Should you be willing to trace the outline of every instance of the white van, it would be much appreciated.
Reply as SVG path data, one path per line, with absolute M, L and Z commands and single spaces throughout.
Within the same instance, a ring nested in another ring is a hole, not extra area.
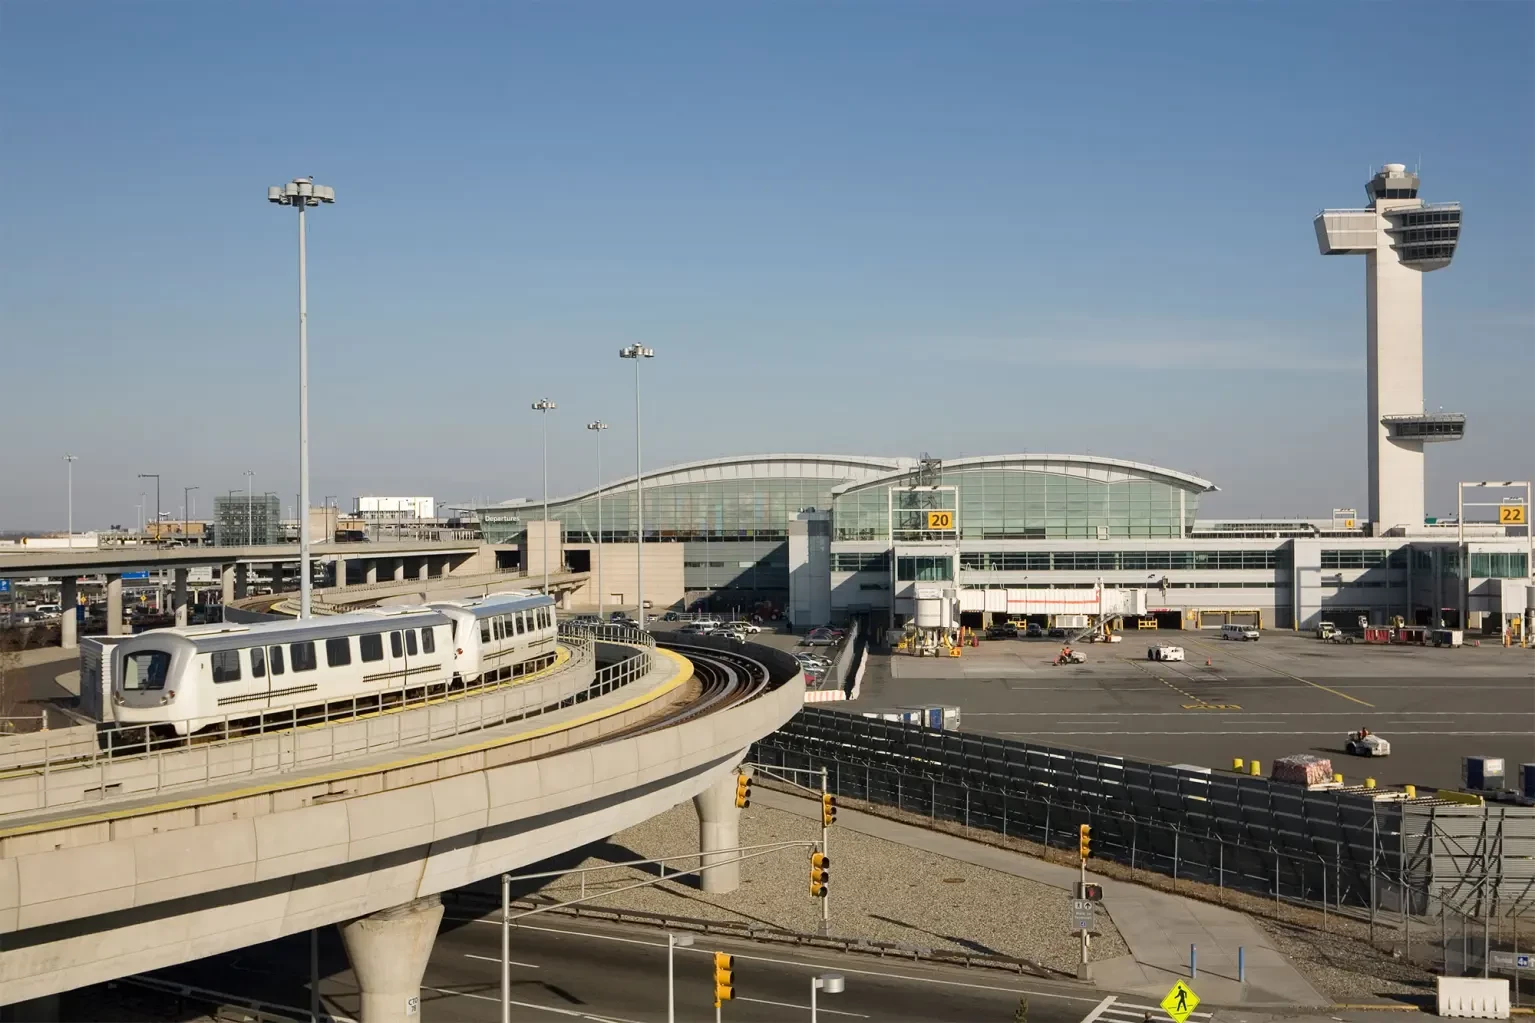
M 1221 627 L 1221 636 L 1222 640 L 1246 641 L 1259 641 L 1260 633 L 1256 627 L 1249 625 L 1226 624 Z

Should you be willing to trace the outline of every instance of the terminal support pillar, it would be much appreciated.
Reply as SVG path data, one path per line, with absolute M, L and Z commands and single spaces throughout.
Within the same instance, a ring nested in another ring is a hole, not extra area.
M 226 605 L 236 599 L 236 571 L 234 563 L 228 563 L 219 566 L 219 570 L 221 593 L 221 602 Z
M 106 623 L 108 635 L 124 635 L 123 610 L 123 591 L 121 574 L 106 574 Z
M 377 559 L 373 559 L 366 562 L 365 571 L 365 582 L 368 584 L 375 584 L 378 580 L 378 564 Z
M 430 578 L 430 557 L 422 557 L 417 568 L 417 580 L 426 580 Z
M 234 589 L 236 599 L 242 599 L 249 595 L 250 573 L 250 566 L 246 563 L 238 563 L 235 567 L 235 574 Z
M 78 645 L 77 636 L 77 620 L 78 588 L 77 579 L 73 576 L 61 579 L 60 590 L 61 630 L 61 649 L 76 649 Z
M 361 1023 L 417 1023 L 420 1019 L 420 986 L 444 910 L 439 897 L 434 895 L 354 920 L 339 927 L 345 947 L 361 992 Z
M 174 573 L 173 606 L 176 627 L 185 627 L 188 623 L 188 568 L 175 568 Z
M 334 571 L 334 588 L 341 589 L 347 585 L 347 563 L 345 559 L 338 557 L 333 561 Z
M 397 582 L 404 582 L 406 577 L 405 568 L 405 558 L 396 558 L 392 560 L 392 570 L 393 580 Z
M 716 853 L 715 850 L 733 850 L 739 846 L 739 809 L 735 806 L 736 775 L 733 771 L 693 798 L 699 819 L 701 862 L 705 866 L 718 861 L 733 859 L 737 853 Z M 704 893 L 721 894 L 734 892 L 740 885 L 740 863 L 730 863 L 700 872 L 700 888 Z

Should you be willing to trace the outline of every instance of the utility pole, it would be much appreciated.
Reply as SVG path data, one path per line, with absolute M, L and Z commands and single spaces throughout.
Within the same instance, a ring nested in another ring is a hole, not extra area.
M 588 424 L 587 429 L 594 432 L 596 440 L 597 527 L 596 548 L 597 611 L 599 623 L 602 619 L 604 594 L 603 589 L 602 564 L 602 539 L 603 529 L 602 508 L 601 441 L 602 431 L 608 430 L 608 424 L 599 420 Z
M 161 523 L 160 478 L 159 474 L 150 474 L 140 473 L 138 478 L 154 478 L 156 481 L 156 521 L 155 540 L 156 546 L 161 546 Z
M 834 817 L 828 786 L 828 769 L 824 766 L 820 770 L 821 780 L 822 808 L 821 852 L 829 860 L 829 826 Z M 830 936 L 829 913 L 829 893 L 821 898 L 822 912 L 820 930 L 821 936 Z
M 67 464 L 68 480 L 67 515 L 69 543 L 69 548 L 73 550 L 73 536 L 74 538 L 72 507 L 72 474 L 73 464 L 78 458 L 72 454 L 66 454 L 64 458 Z

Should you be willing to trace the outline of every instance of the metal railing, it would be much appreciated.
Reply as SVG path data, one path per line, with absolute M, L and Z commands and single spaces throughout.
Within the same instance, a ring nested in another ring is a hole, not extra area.
M 76 803 L 205 786 L 232 778 L 271 774 L 406 747 L 540 717 L 608 695 L 648 675 L 654 665 L 653 651 L 647 648 L 594 671 L 590 684 L 575 692 L 544 700 L 539 694 L 544 684 L 595 661 L 598 642 L 569 634 L 563 638 L 573 653 L 569 662 L 513 679 L 379 709 L 374 695 L 264 718 L 250 725 L 227 716 L 217 727 L 188 736 L 161 737 L 142 725 L 102 728 L 105 738 L 85 755 L 62 741 L 68 732 L 58 731 L 60 749 L 44 747 L 41 761 L 0 774 L 0 812 L 27 812 Z M 30 775 L 31 786 L 10 787 Z

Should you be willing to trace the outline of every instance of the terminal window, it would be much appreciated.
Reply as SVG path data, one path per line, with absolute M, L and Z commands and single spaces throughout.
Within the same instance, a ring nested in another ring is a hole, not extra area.
M 945 556 L 918 556 L 897 558 L 897 576 L 899 581 L 933 582 L 938 581 L 948 581 L 953 579 L 953 558 Z
M 1522 552 L 1473 552 L 1470 556 L 1470 576 L 1480 578 L 1522 578 L 1528 576 L 1527 555 Z

